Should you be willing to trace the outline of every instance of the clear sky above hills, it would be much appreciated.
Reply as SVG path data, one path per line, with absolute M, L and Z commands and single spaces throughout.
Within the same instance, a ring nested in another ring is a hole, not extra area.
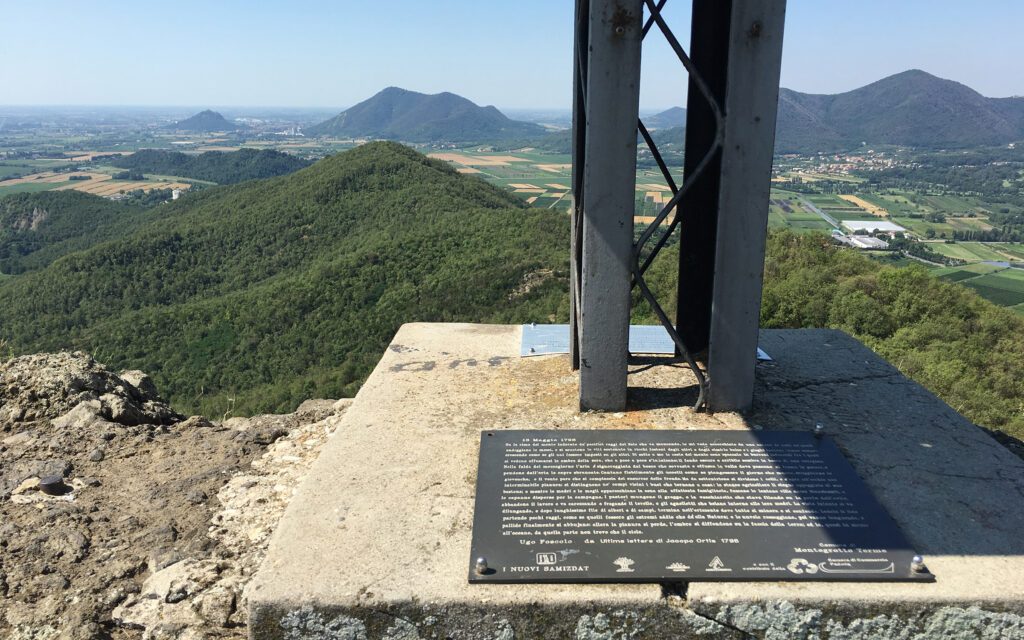
M 87 3 L 71 0 L 32 1 L 0 0 L 0 104 L 207 105 L 349 106 L 390 85 L 426 92 L 453 91 L 480 103 L 510 108 L 549 107 L 566 108 L 570 105 L 573 0 L 297 0 L 219 1 L 177 0 L 171 3 L 115 0 Z M 831 93 L 848 90 L 900 71 L 916 68 L 967 84 L 988 96 L 1024 95 L 1024 0 L 857 0 L 789 0 L 782 74 L 783 86 L 806 92 Z M 684 104 L 685 76 L 665 44 L 645 46 L 642 105 L 650 109 Z M 689 39 L 689 1 L 669 0 L 666 12 L 682 42 Z

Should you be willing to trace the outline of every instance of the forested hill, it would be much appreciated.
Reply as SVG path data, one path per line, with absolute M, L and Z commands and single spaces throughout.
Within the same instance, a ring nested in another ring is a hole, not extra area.
M 152 218 L 157 213 L 135 205 L 123 203 L 76 191 L 67 190 L 16 194 L 0 198 L 0 274 L 18 274 L 42 268 L 64 255 L 85 249 L 95 244 L 123 236 Z
M 195 156 L 179 152 L 153 149 L 144 149 L 130 155 L 111 157 L 110 163 L 118 167 L 152 174 L 176 176 L 224 184 L 233 184 L 252 179 L 269 178 L 288 174 L 310 165 L 308 161 L 289 154 L 273 150 L 242 149 L 230 152 L 209 151 Z
M 764 327 L 835 327 L 854 335 L 907 375 L 925 386 L 977 424 L 1002 430 L 1024 440 L 1024 318 L 984 300 L 971 289 L 933 277 L 921 266 L 901 267 L 883 266 L 855 251 L 837 248 L 826 235 L 810 234 L 800 235 L 779 232 L 769 236 L 761 320 Z
M 681 107 L 673 107 L 656 114 L 641 118 L 648 129 L 666 129 L 676 127 L 684 127 L 686 123 L 686 110 Z
M 159 207 L 160 216 L 128 235 L 67 256 L 38 271 L 0 280 L 0 337 L 19 353 L 75 348 L 85 350 L 116 367 L 148 370 L 178 408 L 220 415 L 233 406 L 236 413 L 291 409 L 304 398 L 350 396 L 373 367 L 398 326 L 409 321 L 516 322 L 566 316 L 567 218 L 528 208 L 512 196 L 395 143 L 372 143 L 328 158 L 288 176 L 217 187 Z M 519 294 L 525 276 L 555 266 L 557 275 Z
M 1024 98 L 988 98 L 960 83 L 939 78 L 920 70 L 909 70 L 845 93 L 830 95 L 805 94 L 787 89 L 780 90 L 776 143 L 776 152 L 809 152 L 857 147 L 864 143 L 871 145 L 890 144 L 929 148 L 995 145 L 1024 140 Z
M 410 91 L 395 87 L 389 87 L 331 119 L 305 130 L 306 135 L 399 140 L 410 142 L 459 142 L 463 143 L 535 138 L 544 134 L 544 128 L 536 124 L 511 120 L 493 106 L 481 107 L 463 97 L 447 92 L 431 95 Z
M 883 265 L 854 250 L 837 247 L 825 233 L 797 234 L 782 230 L 770 232 L 766 250 L 761 320 L 763 328 L 837 328 L 854 336 L 975 423 L 993 429 L 998 429 L 1024 441 L 1024 318 L 984 299 L 967 287 L 933 277 L 921 266 L 901 267 Z M 667 309 L 675 309 L 674 284 L 679 259 L 677 245 L 656 260 L 647 278 Z M 654 316 L 640 304 L 633 321 L 655 323 Z
M 204 110 L 186 119 L 170 125 L 169 124 L 168 128 L 181 131 L 204 132 L 222 132 L 233 131 L 241 128 L 234 123 L 227 120 L 223 115 L 218 112 L 210 110 Z
M 548 211 L 526 208 L 510 195 L 395 143 L 372 143 L 327 159 L 287 176 L 207 189 L 188 198 L 145 210 L 128 207 L 82 213 L 105 237 L 81 233 L 68 202 L 37 199 L 77 197 L 84 208 L 98 203 L 82 194 L 36 194 L 0 199 L 7 240 L 25 233 L 45 234 L 55 244 L 79 242 L 85 249 L 39 259 L 37 270 L 0 279 L 0 343 L 20 353 L 81 348 L 116 367 L 149 370 L 180 411 L 197 410 L 214 415 L 290 409 L 306 398 L 354 394 L 400 324 L 412 321 L 541 322 L 567 319 L 567 219 Z M 768 327 L 835 327 L 850 332 L 976 423 L 1024 436 L 1024 320 L 983 300 L 967 288 L 931 277 L 924 269 L 885 267 L 855 252 L 834 247 L 826 235 L 771 233 L 766 257 L 762 325 Z M 648 277 L 669 309 L 678 256 L 670 251 L 654 265 Z M 654 318 L 638 309 L 634 319 L 651 323 Z

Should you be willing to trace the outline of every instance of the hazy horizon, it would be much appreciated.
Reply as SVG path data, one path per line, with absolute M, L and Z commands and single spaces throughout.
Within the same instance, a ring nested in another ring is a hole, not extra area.
M 15 4 L 5 8 L 7 35 L 1 42 L 0 107 L 289 109 L 340 110 L 362 101 L 389 85 L 426 93 L 451 91 L 480 104 L 507 110 L 565 110 L 570 107 L 573 3 L 527 0 L 515 3 L 483 3 L 461 0 L 434 3 L 392 2 L 382 17 L 379 7 L 365 3 L 318 0 L 262 4 L 179 2 L 173 12 L 118 0 L 84 10 L 69 0 L 44 4 Z M 913 67 L 966 85 L 989 97 L 1024 96 L 1024 75 L 1018 71 L 1024 44 L 1015 31 L 1024 18 L 1024 3 L 999 0 L 967 6 L 950 0 L 907 0 L 896 5 L 878 0 L 850 3 L 788 0 L 781 86 L 807 93 L 841 93 Z M 645 46 L 641 104 L 647 112 L 685 104 L 686 78 L 677 60 L 657 32 Z M 683 42 L 689 39 L 689 2 L 668 1 L 665 16 Z

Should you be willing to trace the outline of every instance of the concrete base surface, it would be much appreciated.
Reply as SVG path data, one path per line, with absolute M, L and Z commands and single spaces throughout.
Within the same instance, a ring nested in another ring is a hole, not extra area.
M 827 329 L 762 331 L 761 345 L 775 360 L 758 364 L 755 407 L 746 415 L 694 413 L 690 407 L 696 395 L 692 376 L 686 368 L 631 366 L 629 411 L 618 413 L 578 413 L 578 377 L 570 371 L 567 355 L 519 358 L 519 326 L 413 323 L 402 327 L 294 498 L 276 532 L 264 564 L 249 588 L 251 638 L 296 638 L 413 640 L 419 638 L 488 639 L 570 638 L 594 640 L 645 638 L 1024 638 L 1024 461 L 848 335 Z M 693 583 L 681 585 L 469 585 L 467 579 L 480 431 L 496 429 L 809 429 L 821 422 L 939 579 L 933 584 L 741 583 Z

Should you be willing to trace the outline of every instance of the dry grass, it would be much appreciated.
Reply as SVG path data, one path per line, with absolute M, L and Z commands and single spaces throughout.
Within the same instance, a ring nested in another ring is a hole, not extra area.
M 634 221 L 639 223 L 646 224 L 650 224 L 654 222 L 655 218 L 654 216 L 635 216 Z M 666 219 L 662 221 L 662 226 L 667 226 L 670 222 L 671 216 L 666 216 Z
M 537 164 L 533 166 L 541 170 L 552 173 L 562 173 L 572 167 L 572 166 L 569 162 L 564 164 Z
M 874 216 L 881 217 L 888 217 L 889 213 L 886 209 L 877 206 L 856 196 L 850 195 L 839 195 L 839 198 L 843 200 L 851 203 L 859 207 Z
M 529 162 L 529 160 L 522 158 L 510 155 L 493 155 L 491 156 L 485 156 L 486 159 L 491 161 L 504 163 Z
M 429 157 L 467 166 L 508 166 L 508 162 L 500 160 L 496 160 L 489 157 L 483 157 L 471 156 L 459 153 L 432 153 L 427 155 Z

